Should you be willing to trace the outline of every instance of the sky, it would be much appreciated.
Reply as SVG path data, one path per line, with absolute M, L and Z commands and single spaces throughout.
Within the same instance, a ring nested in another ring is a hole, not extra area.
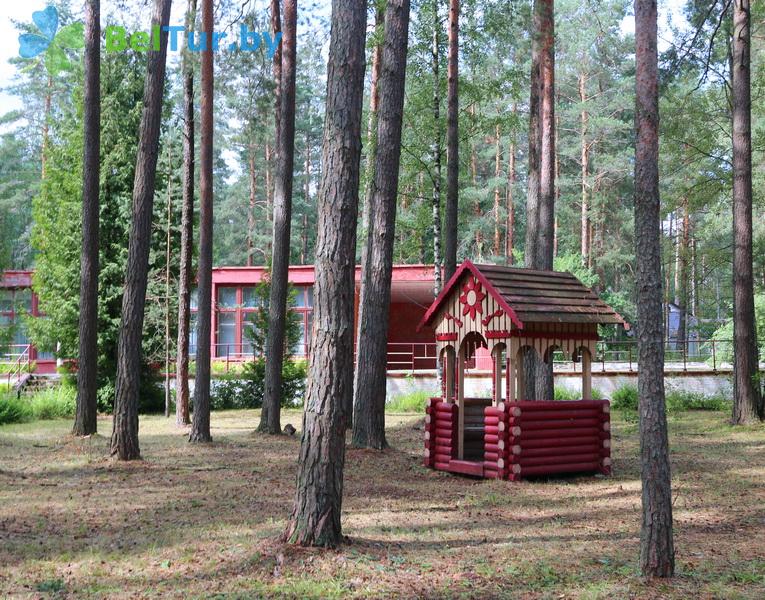
M 0 5 L 0 115 L 21 107 L 22 99 L 7 94 L 6 89 L 11 84 L 15 69 L 8 61 L 12 58 L 18 56 L 18 33 L 12 21 L 31 22 L 32 12 L 44 9 L 47 4 L 46 0 L 29 0 L 25 2 L 16 2 L 12 0 L 1 0 Z M 659 41 L 660 50 L 666 49 L 668 45 L 666 33 L 669 17 L 677 24 L 681 19 L 680 10 L 685 0 L 665 0 L 659 2 L 659 22 L 660 26 Z M 172 6 L 171 25 L 182 24 L 186 2 L 175 1 Z M 102 16 L 109 14 L 116 5 L 116 0 L 102 0 L 101 5 Z M 626 17 L 622 25 L 622 31 L 626 33 L 634 32 L 634 17 Z M 82 19 L 82 5 L 74 1 L 73 6 L 78 19 Z M 145 10 L 146 29 L 148 27 L 150 10 Z M 102 18 L 102 27 L 106 25 Z

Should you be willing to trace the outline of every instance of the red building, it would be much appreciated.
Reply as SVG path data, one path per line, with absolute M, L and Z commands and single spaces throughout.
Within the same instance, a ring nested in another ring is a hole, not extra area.
M 393 268 L 388 346 L 388 370 L 418 370 L 435 368 L 435 344 L 432 330 L 416 331 L 417 325 L 433 300 L 433 267 L 425 265 L 398 265 Z M 213 300 L 213 318 L 210 341 L 213 360 L 237 361 L 252 356 L 252 348 L 245 333 L 253 314 L 260 310 L 254 287 L 262 281 L 265 273 L 265 267 L 218 267 L 213 270 L 212 290 Z M 29 360 L 37 363 L 38 372 L 54 372 L 56 362 L 53 355 L 39 352 L 30 344 L 21 315 L 41 316 L 36 295 L 32 292 L 32 271 L 6 271 L 0 280 L 0 326 L 13 324 L 15 328 L 13 345 L 0 358 L 0 362 L 13 362 L 26 352 Z M 294 351 L 297 356 L 307 356 L 310 352 L 310 337 L 313 309 L 314 266 L 290 266 L 289 281 L 298 291 L 292 310 L 300 314 L 302 321 L 301 339 Z M 191 354 L 195 351 L 197 341 L 194 324 L 196 299 L 192 296 L 192 315 Z M 356 316 L 358 312 L 360 267 L 356 269 Z
M 0 277 L 0 328 L 12 328 L 12 337 L 10 344 L 6 344 L 0 347 L 0 363 L 7 365 L 12 369 L 17 369 L 26 363 L 36 363 L 38 372 L 45 373 L 55 373 L 56 360 L 52 353 L 38 351 L 29 341 L 24 320 L 25 316 L 41 317 L 37 297 L 32 290 L 32 271 L 4 271 Z
M 435 368 L 435 348 L 432 331 L 416 331 L 417 325 L 433 300 L 433 267 L 424 265 L 399 265 L 393 267 L 388 345 L 388 370 L 407 370 Z M 251 315 L 258 310 L 255 286 L 262 281 L 265 271 L 265 267 L 220 267 L 213 270 L 213 291 L 214 307 L 210 341 L 213 359 L 236 359 L 252 355 L 252 349 L 247 340 L 246 330 Z M 313 265 L 290 266 L 288 280 L 298 291 L 292 310 L 298 312 L 302 318 L 302 332 L 301 339 L 294 351 L 297 356 L 307 356 L 310 352 L 310 337 L 313 309 L 313 286 L 315 279 Z M 357 317 L 360 286 L 360 267 L 356 268 L 356 298 L 355 309 Z

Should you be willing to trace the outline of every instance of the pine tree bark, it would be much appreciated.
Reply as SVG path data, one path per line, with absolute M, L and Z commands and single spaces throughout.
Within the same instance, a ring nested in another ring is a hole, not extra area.
M 447 78 L 447 188 L 445 214 L 445 230 L 444 277 L 448 281 L 456 270 L 457 264 L 459 161 L 458 151 L 459 141 L 458 119 L 459 103 L 458 85 L 459 33 L 459 24 L 460 4 L 459 0 L 449 0 Z
M 165 364 L 165 417 L 169 419 L 170 413 L 171 396 L 170 381 L 170 290 L 171 268 L 171 243 L 172 209 L 172 188 L 171 183 L 173 174 L 172 153 L 172 141 L 167 144 L 168 150 L 168 163 L 166 201 L 166 234 L 165 269 Z
M 142 332 L 143 328 L 156 175 L 167 50 L 167 32 L 160 34 L 160 50 L 147 52 L 147 70 L 145 79 L 142 116 L 139 131 L 139 138 L 132 201 L 132 219 L 129 240 L 125 287 L 123 294 L 118 352 L 116 387 L 110 452 L 121 460 L 141 459 L 138 436 L 138 407 L 141 365 Z M 155 0 L 151 27 L 167 27 L 169 19 L 171 0 Z
M 529 268 L 552 270 L 554 252 L 555 190 L 554 39 L 554 0 L 534 0 L 534 35 L 532 43 L 532 62 L 529 143 L 529 191 L 527 203 L 527 221 L 525 266 Z M 548 364 L 534 351 L 527 351 L 524 362 L 526 397 L 530 399 L 551 399 L 553 395 L 552 361 Z
M 590 262 L 590 227 L 589 210 L 588 189 L 589 145 L 587 139 L 589 124 L 589 114 L 585 107 L 587 99 L 586 90 L 586 78 L 584 74 L 580 73 L 578 82 L 579 90 L 579 97 L 582 107 L 580 114 L 580 151 L 581 173 L 581 245 L 582 265 L 587 266 Z
M 637 271 L 637 296 L 638 318 L 637 328 L 639 372 L 638 376 L 642 494 L 642 518 L 640 552 L 641 574 L 652 577 L 671 577 L 674 571 L 671 483 L 663 378 L 664 348 L 662 336 L 661 231 L 658 160 L 659 156 L 658 132 L 659 120 L 658 89 L 657 20 L 657 0 L 635 0 L 636 84 L 635 216 Z
M 252 143 L 249 148 L 248 164 L 249 180 L 249 198 L 247 216 L 247 266 L 253 266 L 254 262 L 254 246 L 255 224 L 256 194 L 257 174 L 255 164 L 254 146 Z
M 283 88 L 281 83 L 282 75 L 282 44 L 278 44 L 272 59 L 273 63 L 274 91 L 274 113 L 275 129 L 274 144 L 275 152 L 278 158 L 279 147 L 279 141 L 281 137 L 281 123 L 282 117 L 281 112 L 282 102 L 281 97 Z M 270 14 L 272 32 L 272 36 L 275 36 L 277 32 L 281 31 L 281 26 L 280 5 L 279 0 L 270 0 Z
M 498 257 L 501 253 L 501 243 L 500 194 L 499 179 L 501 175 L 501 148 L 500 127 L 497 122 L 495 129 L 495 170 L 494 205 L 493 209 L 494 217 L 494 237 L 493 254 Z
M 100 0 L 87 0 L 85 8 L 85 70 L 83 114 L 84 134 L 82 215 L 82 240 L 80 276 L 79 350 L 76 409 L 73 434 L 79 436 L 95 434 L 97 430 L 98 305 L 99 241 L 99 181 L 100 159 Z
M 263 403 L 258 431 L 273 434 L 281 434 L 280 417 L 282 374 L 284 355 L 290 250 L 295 131 L 295 99 L 297 0 L 284 0 L 281 78 L 280 136 L 277 141 L 277 166 L 274 193 L 273 246 L 269 308 L 269 321 L 266 344 L 266 359 Z
M 176 357 L 176 426 L 190 425 L 189 396 L 189 355 L 190 309 L 193 245 L 195 161 L 194 156 L 195 122 L 194 105 L 194 81 L 192 57 L 187 50 L 183 56 L 184 103 L 183 176 L 179 286 L 178 331 Z M 196 21 L 197 0 L 189 0 L 186 15 L 186 30 L 191 32 Z
M 515 213 L 514 206 L 514 188 L 517 180 L 516 163 L 516 135 L 514 129 L 511 139 L 509 148 L 506 201 L 506 211 L 507 215 L 505 245 L 505 256 L 507 265 L 513 265 Z M 517 106 L 514 102 L 512 112 L 514 118 L 517 113 Z
M 732 92 L 733 98 L 733 222 L 734 240 L 733 263 L 734 319 L 734 389 L 733 420 L 735 424 L 750 423 L 763 418 L 756 326 L 754 307 L 754 289 L 752 231 L 751 85 L 750 80 L 751 47 L 750 20 L 750 0 L 733 0 Z
M 201 52 L 200 155 L 200 195 L 199 250 L 197 283 L 198 288 L 196 371 L 192 425 L 189 437 L 189 442 L 211 442 L 210 420 L 211 338 L 212 304 L 213 204 L 213 90 L 214 78 L 212 44 L 208 44 L 207 49 Z M 202 0 L 202 29 L 206 32 L 208 40 L 212 39 L 214 25 L 213 0 Z
M 387 347 L 396 209 L 398 186 L 410 4 L 409 0 L 388 0 L 385 18 L 385 41 L 381 61 L 380 94 L 377 133 L 377 149 L 370 205 L 371 209 L 371 228 L 368 269 L 363 272 L 363 288 L 367 289 L 364 308 L 360 322 L 353 427 L 353 445 L 381 450 L 387 446 L 385 434 L 385 418 Z
M 355 255 L 361 142 L 361 126 L 365 57 L 366 0 L 333 0 L 327 79 L 326 111 L 322 158 L 322 170 L 318 206 L 318 235 L 316 247 L 316 277 L 314 291 L 314 325 L 312 333 L 314 351 L 311 356 L 294 508 L 284 535 L 287 542 L 303 545 L 334 547 L 342 541 L 341 514 L 345 452 L 346 400 L 353 392 L 353 326 Z
M 442 285 L 441 226 L 441 130 L 440 107 L 440 62 L 439 58 L 440 37 L 439 33 L 441 25 L 439 17 L 438 0 L 433 0 L 434 22 L 433 40 L 431 57 L 432 61 L 433 83 L 433 110 L 435 135 L 432 148 L 433 171 L 432 182 L 433 251 L 434 257 L 434 297 L 440 293 Z
M 377 118 L 379 99 L 379 83 L 382 58 L 384 28 L 385 22 L 385 6 L 388 0 L 376 0 L 375 15 L 375 45 L 373 53 L 371 78 L 369 111 L 367 135 L 366 177 L 367 181 L 362 211 L 362 230 L 360 234 L 363 241 L 361 253 L 361 278 L 358 307 L 356 339 L 357 358 L 355 366 L 354 383 L 354 396 L 352 405 L 346 408 L 350 416 L 347 421 L 348 426 L 352 426 L 354 407 L 358 402 L 357 397 L 358 382 L 360 377 L 360 353 L 362 332 L 361 325 L 365 320 L 365 312 L 367 304 L 367 287 L 365 274 L 372 269 L 370 248 L 373 243 L 372 214 L 372 197 L 374 186 L 377 150 Z
M 524 251 L 524 267 L 533 268 L 537 263 L 537 241 L 539 222 L 538 216 L 539 212 L 540 159 L 539 157 L 541 138 L 539 107 L 540 101 L 541 23 L 539 5 L 540 0 L 536 0 L 534 4 L 533 19 L 533 27 L 534 33 L 532 37 L 531 50 L 530 95 L 529 101 L 528 162 L 525 246 Z M 528 383 L 530 378 L 525 378 Z

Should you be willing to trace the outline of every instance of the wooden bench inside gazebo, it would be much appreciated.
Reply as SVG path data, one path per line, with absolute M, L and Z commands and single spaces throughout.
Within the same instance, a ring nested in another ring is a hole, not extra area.
M 431 399 L 427 407 L 425 439 L 425 465 L 435 469 L 476 476 L 516 480 L 526 476 L 576 472 L 610 473 L 610 425 L 608 400 L 592 400 L 591 360 L 594 356 L 599 324 L 619 324 L 628 327 L 622 317 L 571 274 L 491 265 L 477 265 L 465 260 L 423 317 L 419 327 L 434 326 L 442 384 L 442 397 Z M 582 365 L 582 399 L 575 401 L 555 401 L 551 398 L 535 399 L 525 397 L 526 383 L 524 379 L 524 358 L 535 352 L 540 359 L 552 363 L 554 351 L 561 351 Z M 480 348 L 485 348 L 492 356 L 492 395 L 486 398 L 465 397 L 465 368 Z

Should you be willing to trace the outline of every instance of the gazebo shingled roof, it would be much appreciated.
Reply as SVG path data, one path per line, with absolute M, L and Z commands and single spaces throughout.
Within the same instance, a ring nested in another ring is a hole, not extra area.
M 503 306 L 515 325 L 522 329 L 525 323 L 575 323 L 598 324 L 621 324 L 628 329 L 629 325 L 617 312 L 603 301 L 573 275 L 567 272 L 545 271 L 495 265 L 476 265 L 466 260 L 455 273 L 421 321 L 419 328 L 431 323 L 442 303 L 451 293 L 465 271 L 469 270 Z

